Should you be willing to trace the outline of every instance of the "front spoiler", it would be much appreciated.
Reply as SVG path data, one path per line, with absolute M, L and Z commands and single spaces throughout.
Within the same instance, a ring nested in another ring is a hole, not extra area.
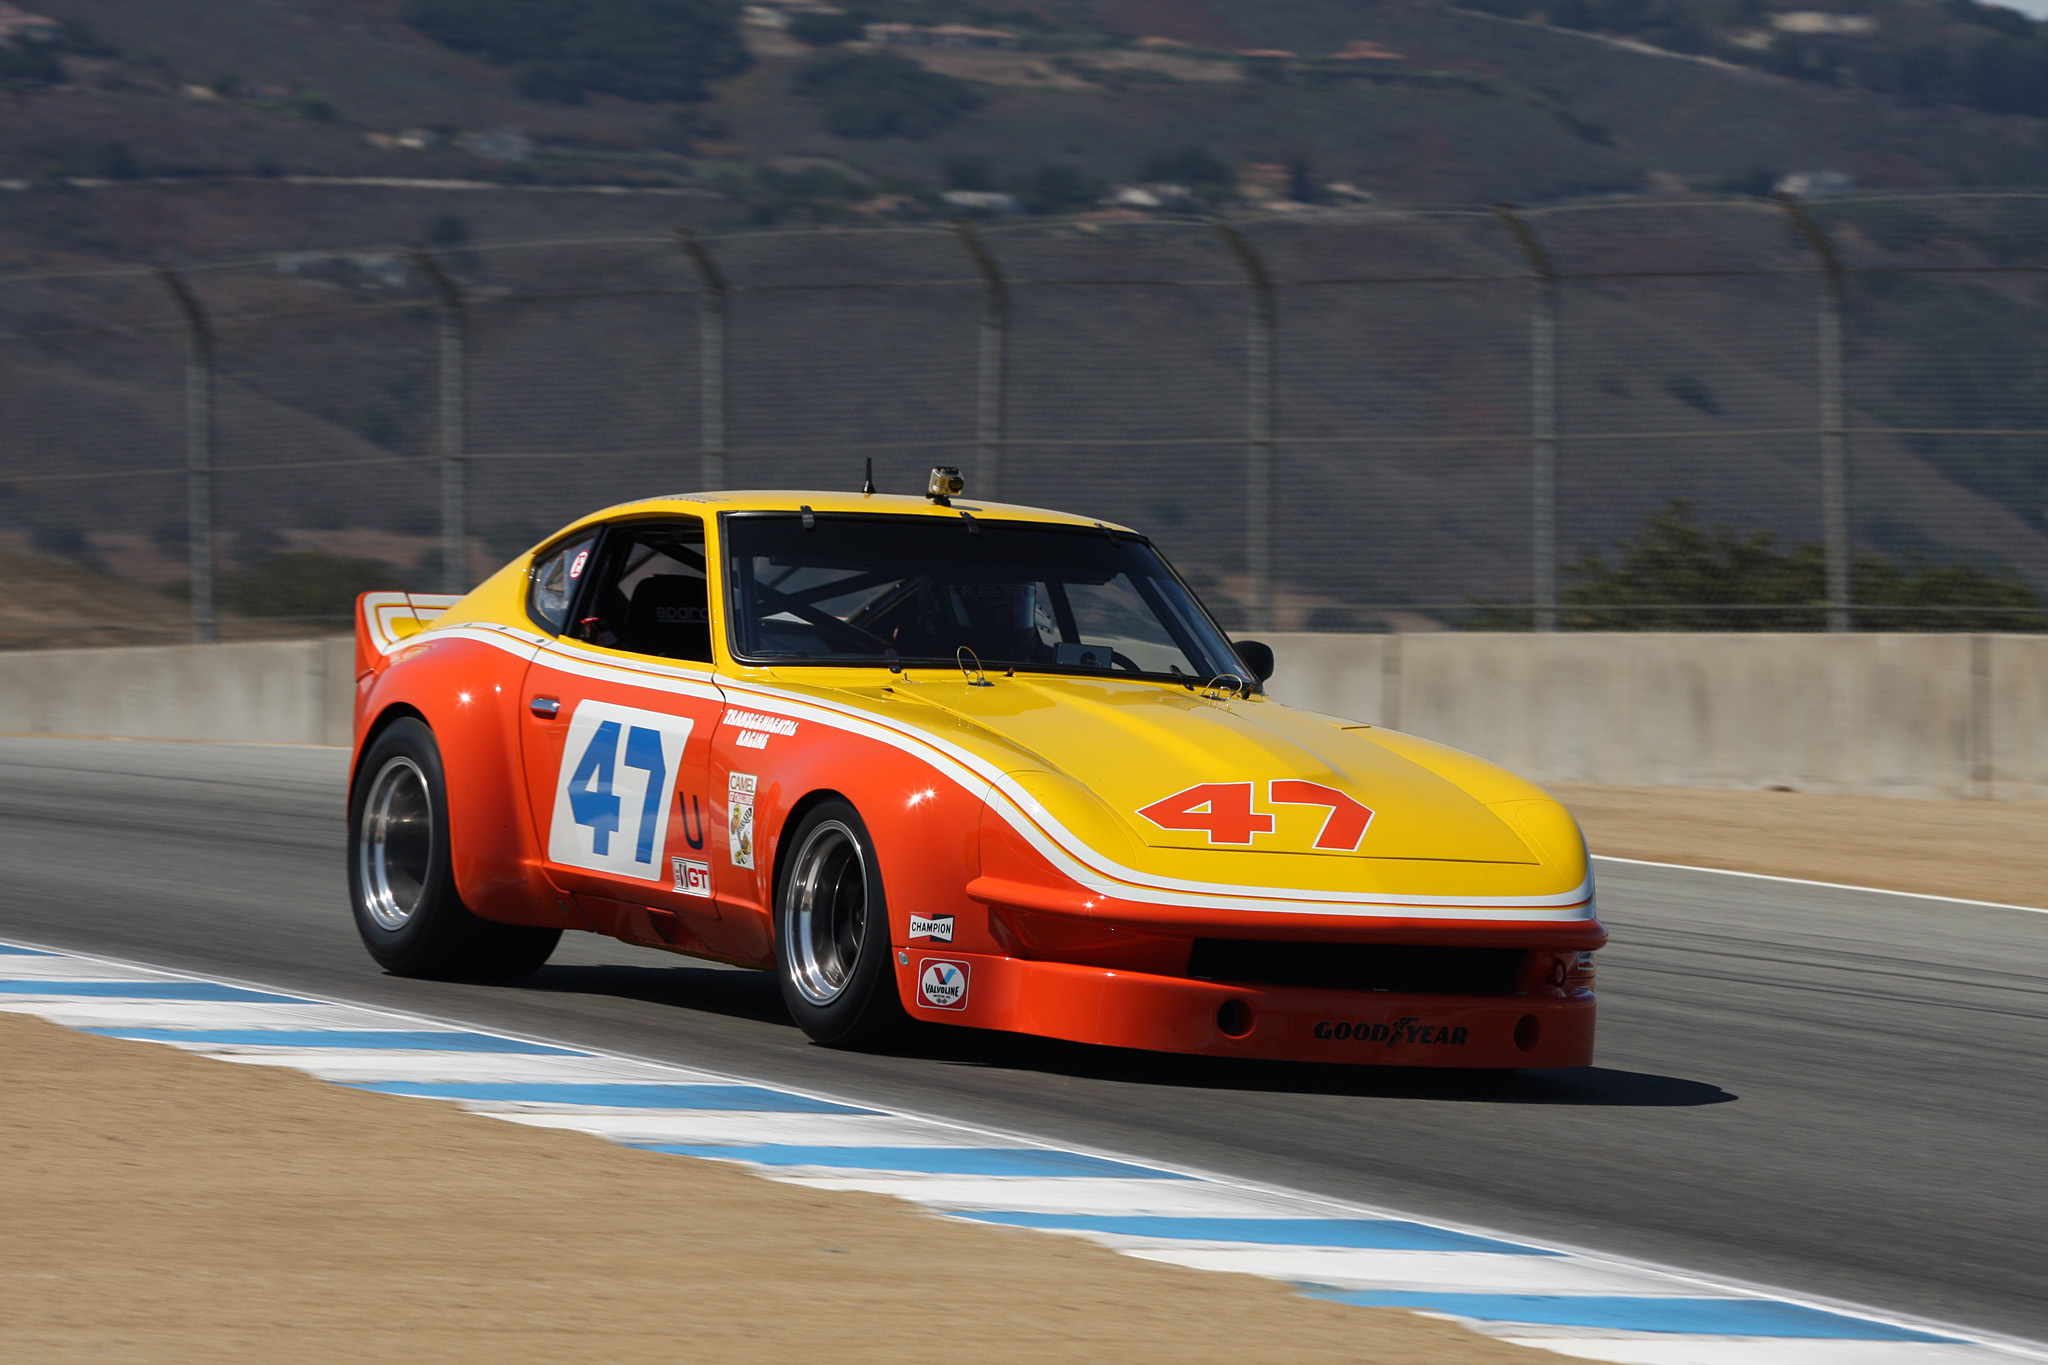
M 1550 1068 L 1586 1066 L 1592 1061 L 1595 1000 L 1590 992 L 1568 997 L 1474 997 L 1234 985 L 1106 968 L 915 946 L 896 948 L 898 988 L 908 1013 L 918 1019 L 1025 1033 L 1092 1044 L 1157 1051 L 1272 1060 L 1466 1068 Z

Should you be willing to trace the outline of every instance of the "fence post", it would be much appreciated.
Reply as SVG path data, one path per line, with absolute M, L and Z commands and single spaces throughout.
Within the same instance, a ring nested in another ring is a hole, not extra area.
M 1218 218 L 1211 223 L 1243 268 L 1253 299 L 1247 342 L 1246 538 L 1248 587 L 1251 604 L 1249 629 L 1270 630 L 1275 622 L 1272 550 L 1274 525 L 1273 466 L 1275 431 L 1274 345 L 1276 322 L 1275 288 L 1267 269 L 1245 236 L 1230 223 Z
M 1526 222 L 1515 213 L 1513 204 L 1499 203 L 1494 208 L 1526 257 L 1534 292 L 1531 320 L 1531 420 L 1532 442 L 1531 499 L 1533 618 L 1536 631 L 1549 632 L 1558 629 L 1557 524 L 1558 384 L 1556 339 L 1557 279 L 1551 258 Z
M 468 591 L 466 513 L 466 307 L 459 288 L 434 257 L 421 249 L 410 253 L 436 294 L 439 305 L 439 363 L 437 444 L 442 474 L 441 523 L 442 556 L 442 591 L 455 594 Z
M 702 305 L 700 343 L 700 481 L 706 490 L 724 488 L 727 482 L 726 449 L 727 343 L 729 319 L 729 285 L 714 259 L 694 234 L 682 229 L 676 237 L 698 272 L 702 288 Z
M 981 325 L 977 409 L 977 455 L 973 495 L 992 501 L 1001 499 L 1005 432 L 1006 360 L 1010 310 L 1009 288 L 1000 266 L 969 222 L 964 219 L 955 222 L 956 233 L 977 267 L 987 290 Z
M 1851 630 L 1851 574 L 1847 490 L 1845 380 L 1843 324 L 1845 272 L 1832 243 L 1795 195 L 1780 194 L 1779 203 L 1819 263 L 1821 284 L 1818 313 L 1818 375 L 1821 451 L 1822 514 L 1825 549 L 1828 630 L 1838 632 Z
M 188 339 L 185 416 L 187 471 L 188 556 L 192 630 L 196 643 L 212 643 L 216 637 L 215 565 L 213 515 L 213 492 L 215 335 L 202 304 L 178 274 L 169 268 L 160 266 L 157 273 L 185 317 Z

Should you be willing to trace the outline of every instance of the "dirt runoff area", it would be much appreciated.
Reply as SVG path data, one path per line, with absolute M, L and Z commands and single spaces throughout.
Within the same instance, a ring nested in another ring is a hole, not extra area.
M 1937 801 L 1790 792 L 1556 785 L 1548 789 L 1575 813 L 1595 854 L 1685 864 L 2048 908 L 2048 802 Z
M 620 1148 L 583 1135 L 524 1128 L 462 1113 L 450 1104 L 352 1092 L 285 1069 L 228 1064 L 158 1046 L 77 1034 L 28 1016 L 0 1013 L 0 1337 L 11 1362 L 484 1361 L 897 1362 L 904 1360 L 1186 1362 L 1398 1362 L 1402 1365 L 1534 1365 L 1538 1355 L 1433 1319 L 1306 1300 L 1276 1282 L 1144 1263 L 1071 1238 L 946 1221 L 882 1196 L 820 1192 L 767 1181 L 723 1164 Z

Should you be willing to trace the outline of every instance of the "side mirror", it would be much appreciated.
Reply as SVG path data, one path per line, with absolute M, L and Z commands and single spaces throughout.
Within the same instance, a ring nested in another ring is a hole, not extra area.
M 1275 657 L 1272 648 L 1264 643 L 1251 640 L 1239 640 L 1232 643 L 1238 657 L 1253 674 L 1257 682 L 1264 684 L 1275 672 Z

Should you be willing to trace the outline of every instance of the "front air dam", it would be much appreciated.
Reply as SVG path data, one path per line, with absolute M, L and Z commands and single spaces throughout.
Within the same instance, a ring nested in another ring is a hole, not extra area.
M 1596 1001 L 1590 992 L 1565 997 L 1424 995 L 1239 985 L 989 954 L 920 952 L 914 948 L 897 956 L 901 998 L 914 1017 L 931 1021 L 1031 1033 L 1098 1045 L 1169 1052 L 1293 1061 L 1492 1069 L 1578 1067 L 1592 1063 Z M 920 997 L 920 977 L 931 962 L 966 966 L 967 998 L 939 1007 Z

